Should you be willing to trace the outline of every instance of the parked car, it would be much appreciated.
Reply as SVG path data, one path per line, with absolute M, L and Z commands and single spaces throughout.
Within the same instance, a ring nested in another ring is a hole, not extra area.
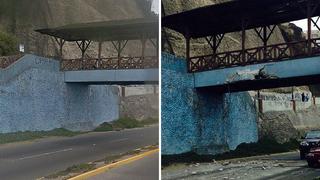
M 315 147 L 317 148 L 312 148 L 308 154 L 306 155 L 306 159 L 308 163 L 309 168 L 310 167 L 314 167 L 320 164 L 320 147 Z
M 310 152 L 311 148 L 313 148 L 318 147 L 320 140 L 320 130 L 313 130 L 308 132 L 305 137 L 302 137 L 303 141 L 301 142 L 299 147 L 300 153 L 300 157 L 301 159 L 305 159 L 307 153 L 308 154 Z

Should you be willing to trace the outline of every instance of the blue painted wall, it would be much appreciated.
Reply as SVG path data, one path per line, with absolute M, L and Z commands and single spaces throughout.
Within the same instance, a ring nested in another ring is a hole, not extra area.
M 195 86 L 194 75 L 187 73 L 185 60 L 163 53 L 162 56 L 162 66 L 161 70 L 162 78 L 162 88 L 161 93 L 162 103 L 161 107 L 162 125 L 162 154 L 178 154 L 192 151 L 201 154 L 214 154 L 223 152 L 236 148 L 241 142 L 253 142 L 258 140 L 258 132 L 256 111 L 253 103 L 247 93 L 217 94 L 211 92 L 195 90 Z
M 6 69 L 0 69 L 0 133 L 32 130 L 48 130 L 62 127 L 74 130 L 88 130 L 95 127 L 102 122 L 116 120 L 119 116 L 119 106 L 118 89 L 117 87 L 101 85 L 97 86 L 92 86 L 77 84 L 70 84 L 64 83 L 64 78 L 63 73 L 59 71 L 59 62 L 31 55 L 27 55 Z

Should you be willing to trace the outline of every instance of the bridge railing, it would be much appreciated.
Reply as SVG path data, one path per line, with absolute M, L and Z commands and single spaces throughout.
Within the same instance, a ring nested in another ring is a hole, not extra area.
M 18 60 L 24 55 L 20 54 L 17 54 L 19 55 L 4 56 L 0 57 L 0 69 L 2 69 L 6 68 Z
M 117 58 L 119 57 L 102 58 L 98 59 L 100 58 L 69 59 L 65 59 L 61 61 L 61 70 L 64 71 L 85 70 L 102 70 L 123 69 L 139 69 L 158 68 L 158 58 L 155 56 L 147 56 L 145 57 L 123 57 Z
M 225 52 L 214 54 L 193 57 L 189 58 L 188 63 L 188 68 L 189 72 L 197 72 L 225 68 L 239 66 L 277 61 L 287 60 L 292 59 L 304 57 L 315 56 L 320 55 L 320 38 L 315 39 L 311 39 L 311 47 L 309 52 L 308 40 L 277 44 L 241 50 Z

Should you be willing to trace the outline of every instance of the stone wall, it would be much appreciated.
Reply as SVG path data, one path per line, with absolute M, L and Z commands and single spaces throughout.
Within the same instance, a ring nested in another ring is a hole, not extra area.
M 122 97 L 121 96 L 120 107 L 120 117 L 128 117 L 133 118 L 138 120 L 142 120 L 150 118 L 159 119 L 159 96 L 158 94 L 146 93 L 148 94 L 133 95 Z M 148 92 L 148 88 L 144 90 Z M 135 92 L 130 92 L 133 93 Z
M 224 152 L 236 148 L 240 143 L 247 142 L 255 142 L 258 138 L 258 131 L 256 111 L 250 97 L 247 93 L 217 94 L 210 92 L 196 90 L 194 87 L 194 75 L 186 73 L 186 61 L 165 53 L 162 53 L 162 92 L 161 96 L 162 100 L 161 110 L 162 124 L 162 154 L 178 154 L 188 152 L 195 152 L 199 154 L 214 154 Z
M 101 85 L 97 86 L 92 86 L 77 84 L 64 84 L 63 73 L 59 71 L 59 62 L 31 55 L 26 55 L 17 62 L 5 69 L 0 69 L 0 133 L 21 131 L 48 130 L 62 127 L 73 130 L 90 130 L 103 122 L 118 119 L 119 115 L 119 91 L 117 87 Z

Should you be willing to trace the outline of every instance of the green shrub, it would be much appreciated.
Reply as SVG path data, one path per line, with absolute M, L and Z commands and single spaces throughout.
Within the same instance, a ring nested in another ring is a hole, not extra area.
M 0 31 L 0 56 L 6 56 L 11 55 L 17 53 L 17 41 L 16 37 L 10 34 Z
M 10 133 L 0 133 L 0 144 L 23 141 L 32 140 L 46 137 L 61 136 L 68 136 L 66 137 L 74 136 L 82 133 L 80 132 L 76 132 L 70 131 L 62 128 L 59 128 L 48 131 L 29 131 Z
M 110 123 L 106 122 L 103 123 L 96 128 L 95 127 L 94 131 L 99 132 L 112 131 L 113 129 L 112 125 Z
M 113 122 L 112 123 L 113 128 L 116 129 L 122 129 L 129 128 L 142 127 L 143 125 L 137 120 L 132 118 L 124 117 L 125 118 L 121 118 Z
M 159 123 L 159 119 L 155 118 L 146 118 L 148 119 L 143 119 L 143 120 L 139 122 L 144 125 L 158 124 Z

